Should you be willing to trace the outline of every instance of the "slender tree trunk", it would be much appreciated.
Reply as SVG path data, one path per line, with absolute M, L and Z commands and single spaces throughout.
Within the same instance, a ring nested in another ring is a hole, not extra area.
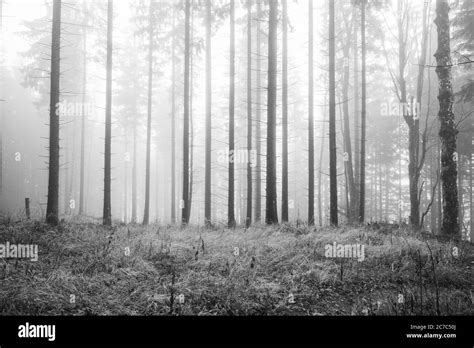
M 111 121 L 112 83 L 112 42 L 113 20 L 113 0 L 108 0 L 107 31 L 107 66 L 106 89 L 106 109 L 105 132 L 104 170 L 104 194 L 103 217 L 103 224 L 110 227 L 112 223 L 111 214 Z
M 252 78 L 252 19 L 252 4 L 251 0 L 247 0 L 247 149 L 248 153 L 247 164 L 247 195 L 246 218 L 246 222 L 245 224 L 246 228 L 250 227 L 252 220 L 252 164 L 250 160 L 252 151 Z
M 461 237 L 463 232 L 464 211 L 463 213 L 464 208 L 463 195 L 463 156 L 459 155 L 457 163 L 458 169 L 457 167 L 457 172 L 458 178 L 457 176 L 458 194 L 459 210 L 458 212 L 459 226 Z
M 443 220 L 441 234 L 456 238 L 460 238 L 460 231 L 458 217 L 458 195 L 456 183 L 457 172 L 454 154 L 456 151 L 456 139 L 457 131 L 452 110 L 453 99 L 450 48 L 450 37 L 449 6 L 447 0 L 437 0 L 436 5 L 436 16 L 435 23 L 437 27 L 438 37 L 438 47 L 435 56 L 437 65 L 436 71 L 439 81 L 439 108 L 438 117 L 440 121 L 440 129 L 439 134 L 441 141 L 441 178 L 443 190 Z
M 361 117 L 361 131 L 360 154 L 361 158 L 360 163 L 360 190 L 359 195 L 360 199 L 359 204 L 359 222 L 362 223 L 365 221 L 365 170 L 366 126 L 366 40 L 365 35 L 366 37 L 365 29 L 366 25 L 365 21 L 366 13 L 366 0 L 362 0 L 361 5 L 361 40 L 362 62 L 362 94 Z
M 131 222 L 136 224 L 137 220 L 137 130 L 136 109 L 133 116 L 133 151 L 132 174 L 132 211 Z
M 354 28 L 353 33 L 353 45 L 354 66 L 353 71 L 354 77 L 354 178 L 356 189 L 356 194 L 354 198 L 354 217 L 358 216 L 359 204 L 360 178 L 360 114 L 359 103 L 360 99 L 359 92 L 359 61 L 358 32 L 358 19 L 356 7 L 353 7 L 353 24 Z
M 84 29 L 83 42 L 83 65 L 82 88 L 82 102 L 83 104 L 81 122 L 81 136 L 80 173 L 80 188 L 79 211 L 79 215 L 83 215 L 85 213 L 84 200 L 84 195 L 85 189 L 84 185 L 85 159 L 85 144 L 86 118 L 89 116 L 84 113 L 85 108 L 87 88 L 87 35 Z
M 230 3 L 230 63 L 229 70 L 230 68 L 229 95 L 229 153 L 228 176 L 228 227 L 232 229 L 236 225 L 234 209 L 234 118 L 235 106 L 234 108 L 235 100 L 235 1 L 231 0 Z
M 174 223 L 176 222 L 176 92 L 176 61 L 175 54 L 176 38 L 173 34 L 172 41 L 172 51 L 171 55 L 172 65 L 172 75 L 171 98 L 172 103 L 171 108 L 171 208 L 171 222 Z M 175 30 L 175 22 L 176 14 L 173 8 L 173 27 Z
M 268 78 L 267 101 L 267 136 L 266 179 L 266 211 L 265 222 L 268 224 L 278 224 L 277 204 L 276 173 L 276 117 L 277 77 L 277 27 L 278 5 L 277 1 L 269 1 L 269 23 L 268 46 Z
M 314 52 L 313 31 L 313 2 L 308 0 L 308 13 L 309 23 L 308 27 L 309 31 L 308 36 L 309 43 L 308 44 L 309 51 L 308 52 L 308 62 L 309 66 L 308 77 L 308 100 L 309 104 L 308 107 L 308 148 L 309 146 L 308 154 L 309 158 L 308 161 L 308 225 L 314 225 L 314 100 L 314 83 L 313 68 L 314 61 L 313 56 Z
M 336 134 L 336 119 L 335 112 L 336 114 L 335 101 L 335 30 L 334 28 L 335 6 L 333 1 L 329 1 L 329 60 L 329 146 L 330 168 L 330 219 L 331 225 L 338 226 L 337 181 Z
M 51 75 L 50 98 L 50 124 L 49 147 L 49 167 L 48 190 L 48 196 L 46 218 L 47 224 L 57 225 L 59 221 L 58 214 L 58 209 L 59 171 L 59 117 L 56 112 L 60 97 L 60 47 L 61 25 L 61 0 L 53 0 L 53 7 L 52 45 L 51 50 Z
M 207 1 L 206 4 L 206 122 L 205 155 L 205 213 L 204 211 L 206 225 L 209 225 L 211 221 L 211 158 L 212 120 L 212 86 L 211 84 L 212 78 L 211 39 L 212 14 L 211 13 L 211 1 Z
M 257 19 L 256 32 L 257 30 L 256 39 L 257 52 L 256 61 L 256 131 L 256 149 L 257 155 L 255 172 L 256 171 L 255 216 L 255 222 L 259 222 L 261 219 L 261 152 L 261 109 L 262 105 L 261 100 L 261 89 L 262 85 L 261 76 L 261 28 L 260 21 L 262 17 L 262 8 L 261 0 L 257 0 Z
M 145 185 L 145 197 L 144 210 L 143 225 L 147 225 L 149 222 L 150 196 L 150 173 L 151 161 L 150 157 L 151 153 L 151 125 L 153 82 L 153 34 L 154 30 L 153 25 L 154 22 L 153 17 L 153 1 L 150 1 L 149 14 L 149 41 L 148 64 L 148 94 L 147 117 L 147 132 L 146 155 Z
M 344 135 L 344 162 L 347 181 L 348 197 L 348 208 L 347 215 L 349 223 L 353 223 L 356 212 L 355 208 L 356 196 L 356 188 L 354 179 L 353 164 L 352 152 L 351 135 L 349 117 L 349 81 L 350 77 L 349 60 L 351 29 L 346 26 L 347 38 L 347 42 L 344 48 L 344 54 L 343 91 L 342 95 L 343 103 L 343 121 L 344 125 L 343 129 Z M 355 21 L 356 20 L 352 19 L 352 27 Z
M 287 49 L 288 41 L 288 21 L 287 0 L 282 0 L 282 25 L 283 29 L 282 38 L 282 222 L 288 222 L 288 47 Z
M 183 177 L 182 200 L 182 207 L 181 216 L 182 224 L 184 225 L 188 224 L 189 220 L 188 209 L 189 201 L 189 94 L 190 72 L 189 73 L 190 65 L 190 14 L 191 0 L 185 0 L 185 49 L 184 72 L 184 109 L 183 132 Z
M 323 123 L 321 135 L 321 140 L 319 158 L 319 162 L 318 185 L 318 212 L 319 226 L 323 226 L 323 222 L 322 215 L 323 217 L 322 200 L 323 195 L 322 190 L 322 171 L 323 165 L 324 147 L 325 143 L 324 139 L 325 135 L 325 129 L 327 120 L 326 117 L 326 112 L 324 112 Z M 327 94 L 324 99 L 325 104 L 327 99 Z

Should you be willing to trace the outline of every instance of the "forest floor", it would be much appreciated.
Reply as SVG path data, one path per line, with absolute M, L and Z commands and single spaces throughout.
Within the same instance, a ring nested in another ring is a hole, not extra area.
M 442 241 L 426 234 L 417 234 L 393 225 L 378 225 L 359 227 L 322 228 L 290 225 L 268 227 L 262 225 L 244 229 L 162 226 L 118 225 L 113 228 L 106 228 L 89 221 L 63 222 L 56 228 L 34 221 L 4 221 L 0 226 L 0 244 L 38 244 L 38 261 L 0 258 L 0 315 L 299 315 L 472 315 L 474 290 L 472 272 L 474 246 L 466 242 Z M 364 245 L 364 260 L 326 257 L 326 248 L 334 243 Z

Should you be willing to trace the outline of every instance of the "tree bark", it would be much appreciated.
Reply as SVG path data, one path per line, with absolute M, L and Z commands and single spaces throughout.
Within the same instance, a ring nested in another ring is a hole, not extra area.
M 288 47 L 288 19 L 287 0 L 282 0 L 282 218 L 281 216 L 282 222 L 287 222 L 289 218 L 288 205 Z
M 457 131 L 452 110 L 453 98 L 451 69 L 449 7 L 447 0 L 437 0 L 436 5 L 436 16 L 435 23 L 437 27 L 438 39 L 438 48 L 434 55 L 436 59 L 436 71 L 439 82 L 439 109 L 438 116 L 440 123 L 440 129 L 439 134 L 441 141 L 441 178 L 443 190 L 443 216 L 441 233 L 446 236 L 460 238 L 460 231 L 458 219 L 458 195 L 456 181 L 457 176 L 456 161 L 454 157 L 456 150 L 456 139 Z
M 50 97 L 50 108 L 49 112 L 50 120 L 49 151 L 49 167 L 48 190 L 48 196 L 46 218 L 46 223 L 54 225 L 57 225 L 59 221 L 58 214 L 58 209 L 59 171 L 59 154 L 60 150 L 59 143 L 59 117 L 56 112 L 60 97 L 60 47 L 61 25 L 61 0 L 53 0 L 53 7 L 52 43 L 51 52 L 51 74 Z
M 176 37 L 177 36 L 173 35 L 172 42 L 172 50 L 171 54 L 172 64 L 172 74 L 171 97 L 171 206 L 170 208 L 171 222 L 174 223 L 176 222 L 176 60 L 175 55 Z M 175 23 L 176 13 L 173 7 L 173 29 L 175 29 Z
M 230 3 L 230 63 L 229 70 L 230 68 L 229 95 L 229 153 L 228 176 L 228 227 L 232 229 L 236 225 L 234 209 L 234 133 L 235 91 L 235 0 L 231 0 Z
M 308 55 L 308 62 L 309 66 L 308 77 L 308 130 L 308 183 L 308 225 L 314 225 L 314 95 L 314 66 L 313 68 L 314 61 L 313 57 L 314 53 L 313 30 L 313 2 L 308 0 L 308 17 L 309 21 L 308 30 L 308 41 L 309 39 L 308 48 L 309 48 Z
M 276 174 L 276 113 L 277 81 L 276 77 L 277 73 L 277 27 L 278 5 L 277 1 L 269 1 L 269 23 L 268 46 L 268 78 L 267 101 L 267 141 L 266 172 L 266 213 L 265 220 L 266 224 L 274 224 L 278 223 L 277 205 Z
M 248 153 L 247 162 L 247 195 L 246 218 L 245 227 L 249 228 L 252 221 L 252 164 L 250 160 L 251 159 L 252 145 L 252 72 L 252 12 L 251 14 L 252 4 L 251 0 L 247 0 L 247 149 Z
M 360 184 L 359 199 L 360 197 L 359 206 L 359 222 L 364 224 L 365 218 L 365 168 L 366 128 L 366 37 L 365 29 L 366 27 L 366 0 L 362 0 L 361 5 L 361 40 L 362 62 L 362 78 L 361 85 L 362 89 L 361 116 L 361 127 L 360 150 Z
M 329 1 L 329 146 L 330 168 L 330 221 L 331 225 L 337 226 L 338 224 L 337 180 L 336 135 L 336 125 L 335 114 L 336 110 L 335 105 L 335 30 L 334 28 L 335 6 L 333 1 Z
M 147 117 L 147 131 L 146 154 L 145 186 L 145 199 L 144 210 L 143 225 L 147 225 L 149 222 L 150 196 L 150 173 L 151 161 L 150 157 L 151 151 L 151 125 L 152 103 L 153 75 L 153 34 L 154 30 L 153 25 L 154 22 L 153 17 L 153 1 L 150 1 L 149 14 L 149 40 L 148 63 L 148 94 Z
M 262 85 L 261 72 L 261 28 L 260 21 L 262 17 L 262 7 L 261 0 L 257 0 L 257 9 L 256 42 L 257 49 L 256 62 L 256 141 L 256 149 L 257 155 L 255 173 L 256 171 L 255 205 L 255 222 L 260 222 L 261 218 L 261 143 L 261 109 L 262 105 L 261 100 L 261 89 Z
M 212 75 L 211 43 L 211 28 L 212 24 L 211 5 L 211 1 L 207 1 L 206 4 L 206 116 L 205 155 L 205 213 L 204 211 L 206 225 L 209 225 L 211 221 L 211 154 L 212 124 L 212 112 L 211 108 L 212 102 L 212 80 L 211 73 Z
M 189 220 L 188 209 L 189 201 L 189 94 L 190 72 L 190 6 L 191 8 L 190 0 L 185 0 L 185 49 L 184 72 L 184 107 L 183 130 L 183 178 L 182 197 L 181 220 L 183 225 L 188 224 Z

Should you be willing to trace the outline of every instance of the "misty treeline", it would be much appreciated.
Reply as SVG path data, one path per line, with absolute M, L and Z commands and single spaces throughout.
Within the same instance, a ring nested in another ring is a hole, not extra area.
M 30 47 L 21 54 L 25 63 L 18 70 L 2 66 L 2 178 L 2 212 L 23 211 L 23 199 L 28 198 L 27 215 L 42 214 L 51 225 L 75 215 L 102 217 L 103 224 L 110 226 L 114 220 L 135 223 L 223 224 L 229 227 L 292 222 L 316 225 L 385 221 L 410 224 L 415 230 L 426 229 L 438 234 L 467 239 L 473 232 L 473 107 L 474 3 L 470 0 L 445 1 L 371 0 L 308 1 L 268 0 L 189 0 L 71 1 L 54 0 L 45 3 L 46 13 L 41 19 L 23 22 L 26 28 L 22 35 Z M 2 19 L 8 11 L 8 5 L 1 1 Z

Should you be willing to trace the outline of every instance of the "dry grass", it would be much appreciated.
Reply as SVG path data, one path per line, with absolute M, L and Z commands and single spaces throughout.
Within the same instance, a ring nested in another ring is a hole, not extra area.
M 63 223 L 55 229 L 38 222 L 5 222 L 0 227 L 0 243 L 39 244 L 39 262 L 0 259 L 0 314 L 7 315 L 259 315 L 393 315 L 443 314 L 472 315 L 472 244 L 458 243 L 459 257 L 452 256 L 453 242 L 442 242 L 387 225 L 371 228 L 313 228 L 284 225 L 278 227 L 256 226 L 247 230 L 191 227 L 119 225 L 111 229 L 86 221 Z M 365 261 L 329 259 L 324 256 L 324 246 L 334 242 L 345 244 L 361 243 L 365 245 Z M 399 294 L 403 294 L 404 302 L 398 303 Z M 184 303 L 180 303 L 180 294 L 184 295 Z M 75 295 L 75 303 L 71 303 L 71 295 Z

